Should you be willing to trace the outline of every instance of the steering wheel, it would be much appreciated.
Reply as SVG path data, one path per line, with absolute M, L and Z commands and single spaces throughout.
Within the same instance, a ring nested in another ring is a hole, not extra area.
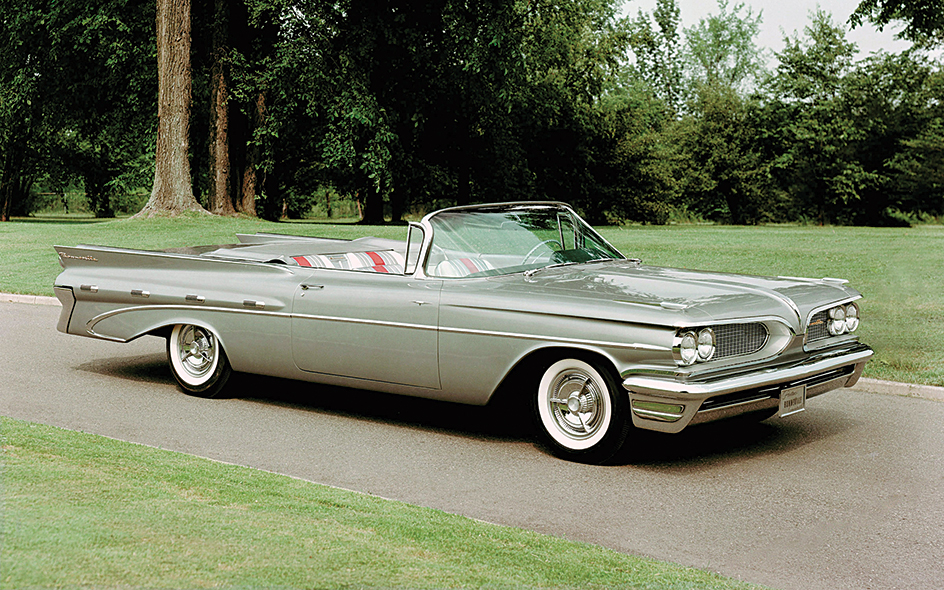
M 542 246 L 544 246 L 553 253 L 555 250 L 549 247 L 550 244 L 557 244 L 558 250 L 562 250 L 563 248 L 561 244 L 558 240 L 552 239 L 548 239 L 542 241 L 534 246 L 523 258 L 520 264 L 522 265 L 526 265 L 528 261 L 537 250 Z

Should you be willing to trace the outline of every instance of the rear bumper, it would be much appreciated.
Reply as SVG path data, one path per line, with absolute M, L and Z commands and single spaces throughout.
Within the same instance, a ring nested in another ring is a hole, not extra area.
M 866 363 L 873 354 L 872 348 L 858 342 L 853 347 L 819 353 L 796 363 L 775 366 L 732 376 L 700 380 L 682 381 L 659 376 L 635 375 L 624 379 L 623 386 L 629 393 L 634 425 L 641 428 L 669 432 L 678 432 L 691 424 L 703 423 L 753 412 L 779 408 L 781 390 L 805 385 L 807 399 L 834 389 L 853 386 L 858 380 Z
M 75 303 L 75 297 L 71 287 L 57 286 L 53 288 L 56 296 L 60 302 L 62 307 L 57 327 L 58 332 L 68 333 L 68 328 Z

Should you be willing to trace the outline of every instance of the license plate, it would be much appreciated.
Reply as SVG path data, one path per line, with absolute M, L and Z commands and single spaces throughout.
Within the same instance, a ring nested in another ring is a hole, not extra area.
M 788 416 L 805 410 L 806 394 L 806 385 L 802 385 L 784 389 L 780 392 L 780 402 L 778 416 L 783 417 Z

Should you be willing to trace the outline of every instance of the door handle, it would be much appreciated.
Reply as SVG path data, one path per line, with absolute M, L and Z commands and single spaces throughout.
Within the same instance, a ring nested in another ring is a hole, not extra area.
M 317 285 L 301 284 L 300 286 L 302 290 L 321 290 L 325 287 L 322 285 Z

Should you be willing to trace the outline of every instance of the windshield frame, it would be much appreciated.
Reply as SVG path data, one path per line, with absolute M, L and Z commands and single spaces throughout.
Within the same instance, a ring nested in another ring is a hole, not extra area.
M 426 216 L 420 223 L 426 230 L 422 258 L 415 275 L 438 279 L 475 278 L 532 272 L 548 266 L 566 264 L 579 264 L 604 260 L 626 260 L 625 256 L 587 223 L 568 204 L 552 201 L 530 201 L 453 207 L 434 212 Z M 515 247 L 524 248 L 529 239 L 535 245 L 525 254 L 515 251 Z M 462 260 L 463 264 L 453 262 L 449 265 L 439 266 L 446 260 Z M 504 245 L 508 246 L 507 251 L 487 251 Z M 496 230 L 504 231 L 504 227 L 515 234 L 497 234 Z M 492 238 L 499 236 L 500 240 L 485 240 L 490 231 Z M 506 238 L 510 241 L 504 244 L 500 241 Z M 458 267 L 454 272 L 449 266 Z

